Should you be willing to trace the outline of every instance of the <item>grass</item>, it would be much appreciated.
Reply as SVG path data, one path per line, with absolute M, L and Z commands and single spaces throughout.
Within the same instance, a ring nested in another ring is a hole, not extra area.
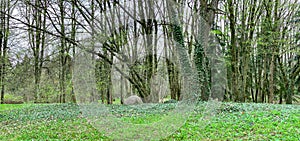
M 206 140 L 300 140 L 300 106 L 283 106 L 279 105 L 257 104 L 232 104 L 240 110 L 232 111 L 223 111 L 219 113 L 208 121 L 206 120 L 198 120 L 202 118 L 197 114 L 189 119 L 187 123 L 175 133 L 168 138 L 168 140 L 174 139 L 179 140 L 199 140 L 197 139 Z M 207 124 L 203 122 L 209 122 Z M 205 126 L 200 127 L 205 124 Z
M 22 108 L 30 106 L 30 104 L 0 104 L 0 111 L 10 110 Z
M 296 105 L 281 105 L 259 104 L 251 104 L 223 103 L 208 113 L 203 111 L 206 107 L 206 103 L 200 103 L 191 114 L 185 123 L 177 130 L 170 135 L 160 140 L 300 140 L 300 107 Z M 0 105 L 0 140 L 113 140 L 113 136 L 110 136 L 99 130 L 90 124 L 89 118 L 85 118 L 82 113 L 79 106 L 74 104 L 48 104 L 46 105 Z M 150 124 L 158 122 L 168 115 L 168 111 L 175 108 L 176 104 L 158 104 L 146 109 L 132 106 L 113 105 L 107 106 L 108 112 L 124 122 L 136 124 Z M 101 114 L 103 119 L 106 115 Z

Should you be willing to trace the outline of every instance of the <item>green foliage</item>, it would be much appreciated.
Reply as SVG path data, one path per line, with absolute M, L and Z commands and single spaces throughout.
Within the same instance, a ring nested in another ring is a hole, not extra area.
M 19 96 L 17 96 L 10 94 L 5 94 L 4 97 L 4 101 L 11 101 L 16 102 L 23 101 L 23 97 Z
M 138 124 L 148 124 L 156 122 L 162 119 L 163 119 L 163 115 L 157 114 L 148 114 L 146 115 L 137 115 L 130 117 L 123 117 L 122 120 L 129 123 Z
M 117 116 L 125 117 L 142 116 L 156 114 L 165 114 L 169 111 L 175 108 L 176 104 L 177 103 L 172 103 L 168 104 L 147 104 L 148 108 L 142 108 L 139 106 L 131 106 L 115 105 L 111 105 L 107 106 L 111 109 L 111 113 Z
M 218 29 L 214 29 L 216 30 L 213 30 L 210 32 L 216 35 L 222 35 L 222 31 Z
M 46 104 L 36 105 L 32 104 L 32 105 L 26 107 L 21 110 L 17 109 L 8 111 L 4 111 L 4 112 L 1 119 L 0 118 L 0 122 L 5 121 L 22 121 L 41 120 L 54 120 L 58 119 L 63 120 L 72 119 L 77 117 L 79 113 L 79 109 L 77 105 L 73 104 Z
M 44 120 L 36 121 L 20 122 L 18 121 L 16 122 L 3 125 L 6 128 L 0 128 L 1 133 L 0 134 L 0 140 L 75 140 L 109 140 L 108 138 L 103 135 L 103 133 L 99 132 L 100 131 L 94 129 L 85 119 L 77 119 L 75 120 L 62 120 L 42 121 Z
M 299 140 L 300 136 L 300 108 L 296 105 L 281 105 L 259 104 L 248 104 L 226 103 L 222 103 L 216 111 L 212 111 L 212 114 L 206 116 L 204 111 L 207 107 L 206 102 L 200 102 L 185 124 L 171 135 L 163 140 Z M 81 114 L 79 106 L 75 104 L 23 105 L 22 105 L 0 105 L 0 108 L 6 107 L 6 110 L 0 110 L 0 140 L 113 140 L 103 134 L 104 133 L 94 128 Z M 161 120 L 168 111 L 174 109 L 176 105 L 174 102 L 169 104 L 162 104 L 144 105 L 143 107 L 135 106 L 111 105 L 107 106 L 110 112 L 126 122 L 137 124 L 149 124 Z
M 24 108 L 24 107 L 28 107 L 31 105 L 29 104 L 0 104 L 0 111 L 10 110 Z
M 244 111 L 241 107 L 236 105 L 237 104 L 229 103 L 224 103 L 216 110 L 220 113 L 227 113 L 240 112 Z
M 299 106 L 291 105 L 281 105 L 259 104 L 245 104 L 227 103 L 223 103 L 217 111 L 218 112 L 219 110 L 224 111 L 215 116 L 211 116 L 208 120 L 202 117 L 206 115 L 201 115 L 202 111 L 198 112 L 194 115 L 190 117 L 184 126 L 176 132 L 164 140 L 299 140 L 300 136 L 300 118 L 300 110 Z

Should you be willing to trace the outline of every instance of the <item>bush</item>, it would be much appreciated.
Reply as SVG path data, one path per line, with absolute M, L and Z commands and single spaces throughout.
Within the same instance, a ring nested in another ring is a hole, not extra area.
M 5 95 L 4 96 L 4 103 L 7 104 L 20 104 L 24 103 L 23 100 L 24 99 L 20 96 L 15 96 L 11 94 L 7 94 Z

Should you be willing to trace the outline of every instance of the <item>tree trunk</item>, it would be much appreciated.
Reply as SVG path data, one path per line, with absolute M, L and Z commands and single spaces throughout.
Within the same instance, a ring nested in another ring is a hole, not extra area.
M 274 54 L 272 54 L 270 67 L 270 75 L 269 86 L 270 84 L 269 89 L 270 93 L 269 94 L 268 101 L 269 103 L 273 103 L 274 99 L 274 62 L 275 64 Z
M 10 2 L 8 1 L 1 1 L 0 6 L 1 13 L 0 33 L 0 58 L 1 62 L 0 67 L 0 82 L 1 86 L 0 103 L 2 104 L 4 103 L 4 99 L 6 84 L 6 76 L 7 74 L 6 69 L 8 60 L 7 57 L 8 45 L 7 47 L 8 42 L 9 30 L 10 29 L 9 26 L 10 16 L 8 16 L 10 13 Z M 6 11 L 7 12 L 3 13 L 2 12 Z
M 72 6 L 71 19 L 72 17 L 71 22 L 71 40 L 75 41 L 76 39 L 76 17 L 75 13 L 76 15 L 75 7 L 76 9 L 74 1 L 72 0 Z M 74 67 L 71 66 L 74 66 L 75 58 L 76 50 L 76 46 L 72 44 L 70 45 L 71 47 L 69 48 L 72 48 L 72 52 L 73 58 L 72 63 L 70 62 L 71 63 L 70 66 L 69 71 L 70 69 L 70 75 L 72 78 L 73 79 Z M 72 102 L 75 103 L 76 103 L 76 96 L 74 92 L 74 85 L 72 80 L 71 96 Z
M 230 34 L 231 40 L 230 38 L 231 62 L 231 71 L 232 75 L 231 80 L 232 78 L 232 85 L 231 83 L 232 89 L 231 87 L 232 92 L 235 97 L 235 101 L 238 102 L 243 102 L 244 97 L 242 93 L 241 95 L 239 92 L 238 69 L 237 47 L 236 44 L 236 34 L 235 23 L 236 25 L 234 10 L 234 0 L 228 0 L 229 18 L 229 22 L 230 22 L 229 26 L 230 30 Z
M 60 75 L 60 93 L 59 102 L 61 103 L 65 103 L 66 101 L 66 69 L 67 65 L 66 64 L 67 60 L 66 53 L 66 44 L 65 37 L 66 39 L 65 30 L 65 26 L 64 22 L 65 18 L 64 4 L 64 0 L 60 0 L 59 2 L 60 16 L 60 30 L 62 38 L 61 36 L 60 41 Z

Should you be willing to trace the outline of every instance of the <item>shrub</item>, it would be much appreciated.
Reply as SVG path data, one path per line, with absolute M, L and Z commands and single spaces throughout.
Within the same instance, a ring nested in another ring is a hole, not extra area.
M 4 96 L 4 103 L 7 104 L 20 104 L 24 103 L 23 100 L 24 99 L 20 96 L 15 96 L 11 94 L 7 94 L 5 95 Z

